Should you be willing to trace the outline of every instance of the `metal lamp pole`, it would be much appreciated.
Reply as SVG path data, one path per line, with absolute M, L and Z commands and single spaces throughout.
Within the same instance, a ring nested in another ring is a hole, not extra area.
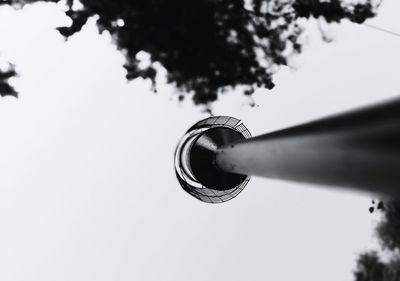
M 400 197 L 400 100 L 390 102 L 315 121 L 305 124 L 250 138 L 243 138 L 217 145 L 210 151 L 212 160 L 201 159 L 195 152 L 189 155 L 191 165 L 197 165 L 201 163 L 205 170 L 199 170 L 193 174 L 202 182 L 202 178 L 207 178 L 207 164 L 227 176 L 236 175 L 257 176 L 303 182 L 337 186 L 375 192 L 390 196 Z M 204 131 L 192 145 L 192 149 L 204 148 L 205 139 L 213 143 L 213 135 Z M 222 186 L 221 191 L 228 188 Z

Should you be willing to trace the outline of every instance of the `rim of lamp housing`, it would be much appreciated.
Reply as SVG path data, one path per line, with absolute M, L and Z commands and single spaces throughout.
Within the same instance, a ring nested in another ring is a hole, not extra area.
M 174 160 L 176 176 L 183 189 L 191 195 L 204 202 L 211 203 L 220 203 L 225 202 L 234 198 L 242 191 L 251 178 L 247 175 L 235 174 L 223 171 L 215 166 L 215 154 L 219 148 L 225 145 L 251 137 L 250 132 L 240 120 L 229 116 L 215 116 L 204 119 L 198 122 L 189 129 L 180 141 L 175 151 Z

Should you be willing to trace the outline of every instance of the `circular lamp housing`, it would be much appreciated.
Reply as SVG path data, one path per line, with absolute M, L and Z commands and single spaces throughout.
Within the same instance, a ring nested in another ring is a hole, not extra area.
M 244 188 L 247 184 L 250 178 L 249 176 L 229 173 L 221 170 L 215 165 L 214 161 L 218 148 L 241 140 L 247 138 L 251 137 L 249 130 L 236 118 L 225 116 L 209 117 L 201 121 L 192 126 L 185 134 L 177 146 L 175 153 L 175 169 L 177 178 L 184 190 L 201 201 L 209 203 L 221 203 L 232 199 L 238 195 Z

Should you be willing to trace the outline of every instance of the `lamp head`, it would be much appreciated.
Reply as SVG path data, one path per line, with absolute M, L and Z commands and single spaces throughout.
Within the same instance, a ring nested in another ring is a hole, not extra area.
M 216 166 L 214 160 L 219 148 L 251 136 L 250 132 L 239 120 L 232 117 L 224 116 L 206 118 L 192 126 L 185 134 L 177 146 L 175 153 L 175 169 L 178 180 L 184 190 L 201 201 L 211 203 L 221 203 L 233 199 L 242 191 L 249 181 L 249 177 L 245 175 L 234 174 L 223 171 Z

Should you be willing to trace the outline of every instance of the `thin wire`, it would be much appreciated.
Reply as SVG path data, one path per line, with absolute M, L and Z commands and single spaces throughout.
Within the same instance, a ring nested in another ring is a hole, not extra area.
M 363 25 L 370 28 L 383 32 L 389 34 L 399 37 L 400 37 L 400 34 L 389 30 L 378 27 L 370 24 L 365 23 L 361 24 Z

